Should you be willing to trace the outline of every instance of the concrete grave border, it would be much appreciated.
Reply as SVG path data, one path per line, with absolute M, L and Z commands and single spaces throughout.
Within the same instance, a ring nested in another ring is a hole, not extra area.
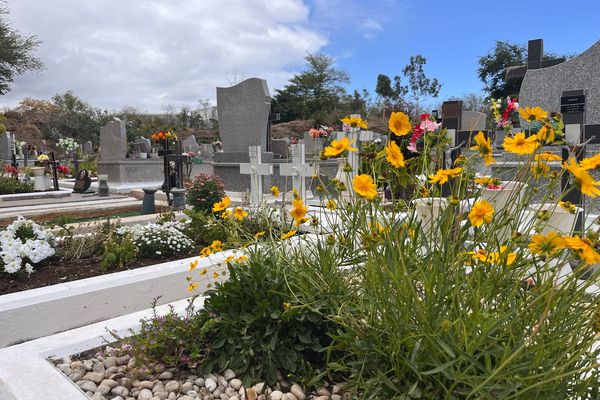
M 217 265 L 234 253 L 233 249 L 215 254 L 207 258 L 192 257 L 145 267 L 108 274 L 0 296 L 0 348 L 45 336 L 146 309 L 156 297 L 160 296 L 159 305 L 186 298 L 190 295 L 186 289 L 188 284 L 185 278 L 188 274 L 189 262 L 199 260 L 197 271 L 205 267 L 215 271 L 225 270 L 224 264 Z M 203 293 L 210 279 L 194 280 L 199 284 L 198 293 Z

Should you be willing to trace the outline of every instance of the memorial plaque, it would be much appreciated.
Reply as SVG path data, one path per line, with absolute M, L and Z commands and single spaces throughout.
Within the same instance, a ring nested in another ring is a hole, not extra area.
M 90 187 L 92 182 L 90 176 L 89 178 L 89 173 L 87 169 L 82 169 L 77 175 L 73 189 L 74 194 L 75 193 L 87 193 Z

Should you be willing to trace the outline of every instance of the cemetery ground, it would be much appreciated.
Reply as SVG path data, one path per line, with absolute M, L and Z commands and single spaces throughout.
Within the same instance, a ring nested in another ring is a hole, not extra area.
M 105 204 L 130 202 L 154 214 L 122 218 L 120 223 L 95 221 L 61 227 L 35 222 L 35 216 L 14 218 L 0 234 L 2 274 L 18 291 L 0 296 L 0 399 L 176 400 L 509 399 L 600 399 L 600 287 L 600 229 L 592 217 L 600 192 L 600 156 L 592 153 L 597 125 L 585 124 L 578 107 L 563 120 L 537 107 L 520 107 L 513 98 L 492 105 L 501 133 L 464 126 L 461 104 L 445 102 L 440 119 L 426 113 L 414 119 L 399 111 L 390 114 L 387 134 L 375 135 L 359 115 L 344 117 L 340 131 L 321 126 L 306 133 L 304 143 L 291 144 L 277 154 L 267 134 L 270 117 L 265 83 L 254 79 L 218 93 L 222 105 L 239 113 L 220 112 L 224 152 L 216 152 L 210 167 L 224 174 L 184 173 L 191 157 L 172 133 L 155 134 L 163 153 L 153 160 L 125 157 L 125 125 L 114 120 L 101 129 L 101 141 L 112 151 L 97 164 L 123 179 L 79 180 L 86 185 L 76 202 L 60 197 L 26 200 L 50 204 L 71 214 L 78 204 L 91 210 Z M 69 265 L 92 259 L 100 263 L 89 270 L 108 273 L 27 290 L 27 283 L 57 265 L 58 276 L 70 275 Z M 116 190 L 134 185 L 144 190 L 142 201 L 114 193 L 87 200 L 88 188 L 101 192 L 105 183 Z M 168 211 L 158 213 L 156 187 L 162 183 Z M 242 109 L 234 92 L 241 89 L 253 91 Z M 250 188 L 246 191 L 224 191 L 230 186 Z M 50 156 L 46 166 L 57 169 Z

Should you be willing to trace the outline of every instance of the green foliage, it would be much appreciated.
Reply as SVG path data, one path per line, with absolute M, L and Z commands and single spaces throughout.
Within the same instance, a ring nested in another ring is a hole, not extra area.
M 126 263 L 134 260 L 138 252 L 138 250 L 131 239 L 130 235 L 118 235 L 114 233 L 111 233 L 104 244 L 100 265 L 103 270 L 107 270 L 115 268 L 122 269 Z
M 15 178 L 11 176 L 5 176 L 0 174 L 0 195 L 6 194 L 28 193 L 33 191 L 33 183 L 28 183 L 22 182 Z
M 212 210 L 213 205 L 225 197 L 224 183 L 221 178 L 215 175 L 199 174 L 188 186 L 187 199 L 187 203 L 193 207 L 197 211 L 203 211 L 207 212 Z
M 520 88 L 523 78 L 507 80 L 505 79 L 506 71 L 508 67 L 521 65 L 525 63 L 527 58 L 527 51 L 524 45 L 517 44 L 506 41 L 496 41 L 495 47 L 485 55 L 479 58 L 478 76 L 484 85 L 484 89 L 491 98 L 505 98 L 508 96 L 518 96 Z
M 58 236 L 62 238 L 58 243 L 56 250 L 57 257 L 64 261 L 74 261 L 91 258 L 99 255 L 103 249 L 107 236 L 98 230 L 93 229 L 90 233 L 83 235 L 74 235 L 72 227 L 67 226 L 67 224 L 74 222 L 67 217 L 61 217 L 62 221 L 56 222 L 60 229 Z
M 419 105 L 422 99 L 428 97 L 437 97 L 441 89 L 441 85 L 437 79 L 430 79 L 425 75 L 423 66 L 427 63 L 426 59 L 419 54 L 415 56 L 411 56 L 409 64 L 404 67 L 403 72 L 404 76 L 408 78 L 408 84 L 407 89 L 415 103 L 415 108 L 413 111 L 413 115 L 417 115 L 420 113 L 420 109 Z
M 43 68 L 43 63 L 32 55 L 37 48 L 41 42 L 34 36 L 24 36 L 18 31 L 11 27 L 5 17 L 8 13 L 5 1 L 0 1 L 0 95 L 5 94 L 11 90 L 10 87 L 15 77 L 29 71 L 39 70 Z
M 113 337 L 121 343 L 121 352 L 134 356 L 136 366 L 140 368 L 158 364 L 166 366 L 194 368 L 198 363 L 203 362 L 210 349 L 210 343 L 206 341 L 206 331 L 211 327 L 211 322 L 205 316 L 198 316 L 193 305 L 195 298 L 192 298 L 183 315 L 178 314 L 170 305 L 170 310 L 167 314 L 159 316 L 156 313 L 157 298 L 152 305 L 154 312 L 154 317 L 142 320 L 140 331 L 126 338 L 122 338 L 115 332 L 110 332 Z
M 4 114 L 2 113 L 0 113 L 0 135 L 4 134 L 6 131 L 6 127 L 4 123 L 6 120 L 6 118 Z
M 288 286 L 286 266 L 279 264 L 278 259 L 273 253 L 252 254 L 248 263 L 229 266 L 229 279 L 208 292 L 201 315 L 209 315 L 214 319 L 209 334 L 212 351 L 210 357 L 201 367 L 206 371 L 231 368 L 240 373 L 245 383 L 265 380 L 269 384 L 275 383 L 278 371 L 284 374 L 295 374 L 302 360 L 309 364 L 316 366 L 322 365 L 325 355 L 323 350 L 331 341 L 327 334 L 330 330 L 330 323 L 320 314 L 307 307 L 294 306 L 293 295 Z
M 306 54 L 306 70 L 290 79 L 290 84 L 277 91 L 274 97 L 274 111 L 281 113 L 281 121 L 289 121 L 297 119 L 319 119 L 334 111 L 341 95 L 345 93 L 342 85 L 350 81 L 348 72 L 334 67 L 334 59 L 324 54 Z
M 212 243 L 212 241 L 217 240 L 224 242 L 227 240 L 227 232 L 224 226 L 218 223 L 214 216 L 204 211 L 187 210 L 183 212 L 189 217 L 190 221 L 186 227 L 186 235 L 192 239 L 195 243 L 204 245 Z
M 386 106 L 396 109 L 404 108 L 406 103 L 404 97 L 408 92 L 408 88 L 401 85 L 401 76 L 395 76 L 393 86 L 392 81 L 387 75 L 379 74 L 377 80 L 375 91 L 378 96 L 380 96 Z

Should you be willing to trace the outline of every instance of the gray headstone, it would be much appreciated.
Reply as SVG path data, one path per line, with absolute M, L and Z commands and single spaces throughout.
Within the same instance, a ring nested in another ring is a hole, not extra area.
M 213 158 L 214 154 L 213 145 L 211 144 L 201 144 L 200 147 L 200 153 L 202 158 L 207 159 Z
M 125 123 L 124 121 L 109 121 L 100 131 L 100 160 L 105 161 L 118 161 L 126 159 L 127 145 Z
M 12 155 L 12 137 L 10 133 L 8 132 L 3 133 L 5 134 L 0 135 L 0 161 L 7 160 L 11 159 Z
M 461 125 L 460 130 L 466 130 L 473 131 L 486 130 L 486 114 L 481 112 L 475 111 L 463 111 L 462 114 Z
M 361 142 L 366 141 L 373 141 L 374 139 L 374 132 L 372 131 L 361 131 L 359 137 L 359 139 Z
M 91 141 L 86 141 L 81 145 L 81 149 L 83 154 L 86 155 L 92 154 L 93 150 L 93 146 Z
M 267 137 L 268 121 L 271 105 L 271 100 L 267 84 L 264 79 L 250 78 L 234 86 L 227 88 L 217 88 L 217 104 L 219 127 L 219 132 L 223 146 L 224 152 L 238 152 L 247 153 L 249 146 L 259 146 L 263 149 L 267 149 Z
M 304 135 L 303 142 L 305 146 L 305 150 L 307 155 L 315 155 L 320 154 L 323 149 L 324 142 L 324 138 L 314 138 L 310 136 L 309 132 L 305 132 Z
M 200 145 L 197 143 L 196 138 L 193 134 L 182 141 L 182 151 L 185 152 L 198 152 L 200 149 Z
M 586 93 L 585 124 L 593 124 L 600 123 L 600 78 L 598 71 L 600 63 L 600 40 L 590 48 L 581 54 L 571 59 L 551 67 L 527 70 L 519 94 L 519 102 L 521 107 L 527 106 L 531 107 L 538 106 L 547 111 L 560 111 L 560 99 L 563 92 L 575 89 L 583 89 Z
M 271 150 L 275 155 L 279 155 L 281 159 L 282 158 L 288 158 L 288 141 L 284 139 L 273 139 L 271 142 Z

